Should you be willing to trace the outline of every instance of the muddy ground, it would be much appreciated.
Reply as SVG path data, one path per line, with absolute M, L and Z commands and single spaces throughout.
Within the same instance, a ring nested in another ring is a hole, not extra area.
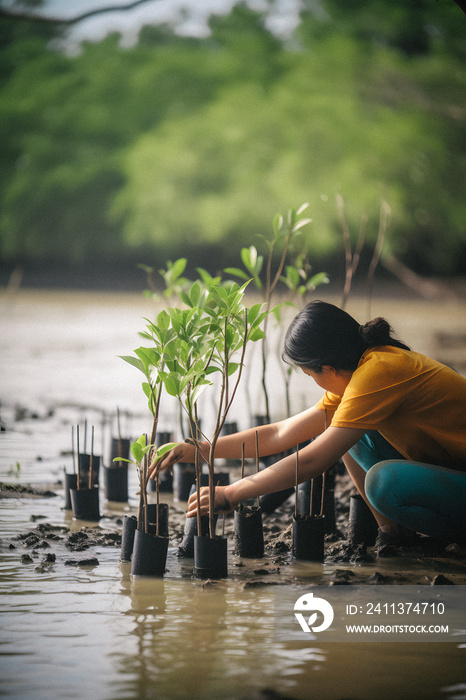
M 325 536 L 325 557 L 321 581 L 313 575 L 312 584 L 338 585 L 343 584 L 393 584 L 454 585 L 466 584 L 466 551 L 464 543 L 438 540 L 422 536 L 402 546 L 368 546 L 352 542 L 349 538 L 348 521 L 351 495 L 355 490 L 346 474 L 338 474 L 335 483 L 335 529 Z M 40 511 L 40 504 L 45 499 L 55 499 L 58 507 L 63 508 L 63 484 L 58 483 L 41 485 L 0 483 L 0 499 L 34 499 L 37 503 L 37 513 L 31 517 L 30 527 L 10 538 L 0 541 L 1 549 L 18 550 L 18 556 L 23 564 L 34 564 L 37 574 L 46 572 L 50 566 L 59 560 L 67 566 L 87 567 L 99 565 L 97 553 L 103 546 L 115 549 L 115 558 L 119 559 L 123 514 L 104 514 L 96 525 L 87 524 L 79 529 L 79 521 L 73 521 L 72 527 L 53 525 Z M 253 561 L 240 558 L 236 551 L 232 514 L 220 519 L 217 524 L 217 535 L 223 530 L 228 537 L 230 545 L 229 571 L 245 587 L 296 582 L 296 577 L 287 566 L 292 559 L 292 523 L 295 504 L 293 495 L 272 513 L 262 515 L 265 549 L 264 557 Z M 169 545 L 177 554 L 181 553 L 186 519 L 184 502 L 174 500 L 170 493 L 165 500 L 169 502 Z M 179 556 L 181 576 L 191 576 L 192 560 Z

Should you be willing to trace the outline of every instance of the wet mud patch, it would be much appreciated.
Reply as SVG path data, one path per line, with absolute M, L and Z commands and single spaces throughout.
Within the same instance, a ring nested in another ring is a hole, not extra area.
M 343 476 L 335 531 L 325 536 L 325 554 L 323 564 L 318 568 L 293 560 L 291 552 L 293 504 L 291 499 L 272 514 L 264 515 L 263 524 L 265 549 L 263 558 L 251 560 L 238 557 L 234 542 L 234 526 L 232 514 L 218 520 L 217 533 L 222 530 L 229 539 L 229 577 L 237 581 L 242 588 L 289 584 L 297 582 L 326 585 L 396 585 L 411 584 L 434 585 L 466 585 L 466 549 L 463 543 L 436 540 L 432 538 L 419 536 L 403 546 L 368 547 L 351 543 L 347 537 L 347 512 L 344 501 L 350 490 Z M 110 557 L 119 563 L 120 555 L 123 514 L 104 515 L 97 526 L 76 528 L 80 521 L 73 521 L 69 526 L 52 524 L 46 515 L 39 512 L 30 516 L 30 524 L 35 526 L 0 542 L 0 549 L 18 550 L 18 561 L 25 565 L 36 564 L 36 573 L 47 573 L 53 565 L 60 564 L 70 567 L 93 567 L 99 565 L 99 549 L 104 548 L 115 551 Z M 192 576 L 192 561 L 176 557 L 177 549 L 183 540 L 186 518 L 184 503 L 172 502 L 169 506 L 169 538 L 171 550 L 175 552 L 176 577 L 187 578 Z M 7 493 L 15 494 L 18 499 L 48 497 L 49 489 L 15 484 Z M 61 495 L 53 492 L 54 497 Z
M 60 484 L 39 487 L 31 485 L 12 484 L 3 482 L 0 482 L 0 499 L 5 498 L 52 498 L 58 495 L 55 491 L 51 490 L 54 487 L 59 488 Z

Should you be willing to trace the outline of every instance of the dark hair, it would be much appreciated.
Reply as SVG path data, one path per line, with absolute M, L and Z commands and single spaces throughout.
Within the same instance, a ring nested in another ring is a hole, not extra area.
M 367 349 L 380 346 L 392 346 L 408 350 L 409 347 L 392 337 L 392 328 L 384 318 L 376 318 L 362 326 L 346 312 L 332 304 L 321 301 L 312 301 L 292 321 L 285 336 L 282 358 L 285 362 L 320 372 L 324 364 L 339 370 L 355 371 L 361 357 Z

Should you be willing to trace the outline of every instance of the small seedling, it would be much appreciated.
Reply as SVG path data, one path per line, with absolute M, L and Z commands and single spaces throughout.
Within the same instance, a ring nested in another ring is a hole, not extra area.
M 19 462 L 17 461 L 15 465 L 16 466 L 11 465 L 8 471 L 8 476 L 15 476 L 19 478 L 21 470 L 21 466 Z

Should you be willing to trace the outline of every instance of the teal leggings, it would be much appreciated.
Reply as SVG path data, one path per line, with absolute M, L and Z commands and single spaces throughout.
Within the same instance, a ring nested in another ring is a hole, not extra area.
M 448 537 L 466 534 L 466 473 L 439 466 L 406 460 L 376 431 L 368 431 L 348 452 L 366 472 L 365 487 L 368 500 L 377 511 L 396 522 L 418 532 L 431 536 Z

